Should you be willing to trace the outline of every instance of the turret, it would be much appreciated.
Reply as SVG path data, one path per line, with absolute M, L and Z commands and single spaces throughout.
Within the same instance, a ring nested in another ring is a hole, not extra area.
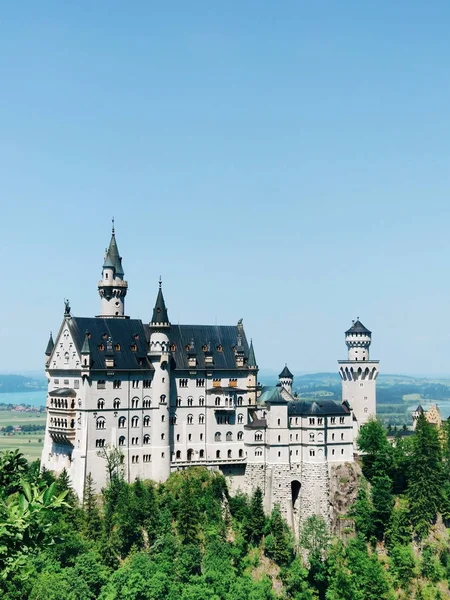
M 128 287 L 128 283 L 124 279 L 124 273 L 122 265 L 122 259 L 119 254 L 118 248 L 115 235 L 114 220 L 113 223 L 112 232 L 109 246 L 105 253 L 105 257 L 102 272 L 102 279 L 98 285 L 98 289 L 101 300 L 101 312 L 100 317 L 120 318 L 124 318 L 124 302 Z
M 52 332 L 50 332 L 50 335 L 48 343 L 46 349 L 45 353 L 46 361 L 46 365 L 47 365 L 54 348 L 54 341 L 52 336 Z
M 153 477 L 156 481 L 165 481 L 170 475 L 170 456 L 169 419 L 170 397 L 170 367 L 169 336 L 171 325 L 169 320 L 162 290 L 162 283 L 160 278 L 158 293 L 151 321 L 149 325 L 150 335 L 148 357 L 154 367 L 154 373 L 152 385 L 153 391 L 153 404 L 159 409 L 155 411 L 153 423 L 153 446 L 155 454 Z
M 352 361 L 369 361 L 369 350 L 371 343 L 371 332 L 358 319 L 352 323 L 352 327 L 345 332 L 346 339 L 345 339 L 348 350 L 348 359 Z
M 279 375 L 279 383 L 285 390 L 291 394 L 292 392 L 292 385 L 294 376 L 293 375 L 290 371 L 285 363 L 285 367 Z

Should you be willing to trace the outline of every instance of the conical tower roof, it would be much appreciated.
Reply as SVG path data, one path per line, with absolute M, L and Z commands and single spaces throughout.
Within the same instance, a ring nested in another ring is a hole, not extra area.
M 168 314 L 162 290 L 162 282 L 160 278 L 159 284 L 159 288 L 151 322 L 151 325 L 160 325 L 158 324 L 170 325 Z
M 50 356 L 53 350 L 54 346 L 54 342 L 51 331 L 50 334 L 50 336 L 48 342 L 45 353 L 46 356 Z
M 281 373 L 279 374 L 279 378 L 288 378 L 293 379 L 293 375 L 290 371 L 287 366 L 287 364 L 285 364 L 285 366 Z
M 249 354 L 247 363 L 248 367 L 257 367 L 257 366 L 254 349 L 252 339 L 251 341 L 249 350 Z
M 354 333 L 364 333 L 370 335 L 371 335 L 371 331 L 370 331 L 361 323 L 359 319 L 355 320 L 352 325 L 345 333 L 346 335 Z
M 88 331 L 86 331 L 81 351 L 82 354 L 90 354 L 91 351 L 90 346 L 89 335 Z
M 106 253 L 105 259 L 103 267 L 110 268 L 114 268 L 115 274 L 121 278 L 123 278 L 124 274 L 122 263 L 122 259 L 119 253 L 116 239 L 114 226 L 113 225 L 110 243 Z

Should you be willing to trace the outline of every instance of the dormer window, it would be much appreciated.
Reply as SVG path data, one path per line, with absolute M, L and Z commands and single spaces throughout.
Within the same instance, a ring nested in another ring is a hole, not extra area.
M 101 343 L 98 347 L 99 351 L 104 351 L 105 348 L 103 343 Z

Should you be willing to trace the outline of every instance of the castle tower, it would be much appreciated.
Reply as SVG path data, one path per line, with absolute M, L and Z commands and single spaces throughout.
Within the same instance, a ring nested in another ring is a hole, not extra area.
M 355 433 L 367 422 L 370 417 L 376 415 L 376 381 L 379 371 L 377 360 L 370 360 L 369 353 L 371 342 L 371 332 L 358 320 L 354 321 L 350 329 L 345 332 L 345 339 L 348 350 L 348 359 L 338 361 L 339 367 L 339 372 L 342 382 L 342 402 L 347 401 L 353 411 L 356 424 Z
M 162 291 L 162 284 L 160 279 L 158 293 L 151 321 L 149 325 L 150 331 L 150 336 L 148 356 L 154 368 L 154 374 L 152 384 L 152 404 L 159 409 L 153 412 L 153 441 L 152 445 L 153 453 L 152 460 L 154 464 L 153 471 L 153 478 L 157 481 L 164 481 L 170 476 L 170 434 L 169 423 L 170 415 L 169 411 L 170 405 L 170 360 L 169 333 L 171 327 Z
M 290 371 L 285 363 L 285 367 L 279 375 L 279 383 L 285 390 L 291 394 L 292 393 L 293 375 Z
M 127 291 L 128 284 L 124 279 L 124 273 L 122 265 L 122 259 L 119 254 L 118 248 L 115 236 L 114 222 L 113 221 L 112 233 L 109 246 L 105 254 L 105 258 L 102 271 L 102 279 L 98 285 L 98 289 L 101 300 L 101 312 L 100 317 L 119 318 L 126 318 L 124 315 L 124 302 Z

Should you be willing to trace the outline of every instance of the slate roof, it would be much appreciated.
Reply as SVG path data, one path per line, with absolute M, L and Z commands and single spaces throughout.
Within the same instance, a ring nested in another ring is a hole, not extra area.
M 50 356 L 52 352 L 54 347 L 54 343 L 52 335 L 52 333 L 50 333 L 49 341 L 48 342 L 45 353 L 46 356 Z
M 115 370 L 154 370 L 147 358 L 147 350 L 148 346 L 146 332 L 140 319 L 126 319 L 73 317 L 69 322 L 69 327 L 74 339 L 75 346 L 80 354 L 85 339 L 86 331 L 90 335 L 89 342 L 91 369 L 105 370 L 105 355 L 109 336 L 112 340 Z M 119 343 L 120 350 L 113 349 Z M 132 349 L 132 345 L 136 345 L 136 353 Z M 99 349 L 103 345 L 104 350 Z
M 320 416 L 325 415 L 347 415 L 351 413 L 347 405 L 330 400 L 312 401 L 299 401 L 292 401 L 288 403 L 288 415 L 291 416 L 312 415 L 316 415 Z
M 248 357 L 248 363 L 247 363 L 249 367 L 255 367 L 257 366 L 254 349 L 252 340 L 251 340 Z
M 287 366 L 287 364 L 285 364 L 285 366 L 281 373 L 279 374 L 279 378 L 288 378 L 293 379 L 293 375 L 290 371 Z
M 167 309 L 165 303 L 161 285 L 161 280 L 159 283 L 159 288 L 157 297 L 154 309 L 151 324 L 169 324 L 169 319 Z
M 76 392 L 74 389 L 70 388 L 59 388 L 49 392 L 50 397 L 51 396 L 64 397 L 76 397 Z
M 82 348 L 86 349 L 85 338 L 88 331 L 89 337 L 90 362 L 92 370 L 105 370 L 105 354 L 107 354 L 108 338 L 111 337 L 115 365 L 114 370 L 154 370 L 147 358 L 148 344 L 152 328 L 138 319 L 129 319 L 72 317 L 68 322 L 77 351 L 81 353 Z M 249 357 L 249 346 L 244 332 L 236 326 L 184 325 L 172 325 L 167 331 L 171 346 L 174 349 L 172 353 L 173 361 L 172 368 L 192 370 L 188 363 L 189 347 L 193 339 L 198 369 L 216 372 L 222 370 L 237 370 L 234 350 L 239 332 L 245 357 Z M 202 351 L 209 343 L 209 354 L 213 356 L 213 365 L 205 365 L 205 356 L 208 352 Z M 116 350 L 116 345 L 120 345 L 120 350 Z M 135 344 L 136 351 L 131 350 Z
M 122 258 L 120 257 L 114 231 L 113 229 L 108 250 L 105 258 L 104 267 L 113 267 L 115 271 L 115 275 L 117 275 L 122 279 L 124 275 L 122 264 Z
M 369 335 L 371 335 L 372 332 L 365 327 L 358 319 L 353 323 L 352 327 L 345 332 L 346 335 L 352 333 L 365 333 Z
M 270 387 L 266 386 L 262 388 L 262 392 L 258 399 L 258 404 L 287 404 L 287 401 L 283 398 L 282 393 L 282 389 L 280 386 L 276 386 Z
M 267 419 L 263 418 L 259 419 L 255 418 L 255 419 L 246 425 L 245 424 L 244 429 L 255 429 L 266 428 L 267 426 Z

